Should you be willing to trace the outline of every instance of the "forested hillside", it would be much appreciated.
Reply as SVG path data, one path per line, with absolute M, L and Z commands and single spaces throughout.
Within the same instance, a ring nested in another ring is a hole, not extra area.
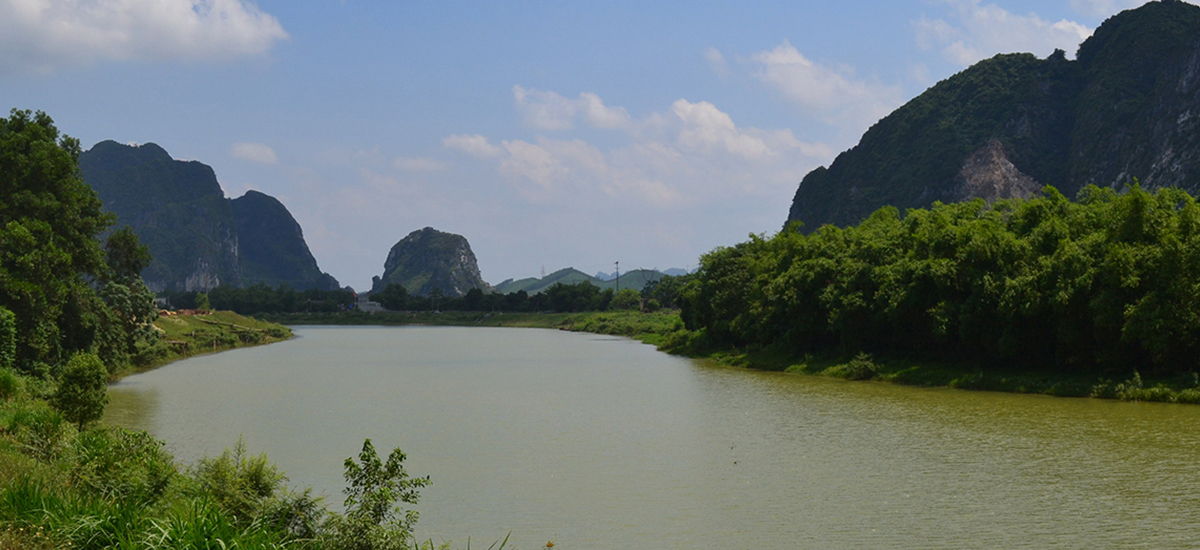
M 829 223 L 843 226 L 859 222 L 882 205 L 902 209 L 976 198 L 995 199 L 1031 196 L 1043 185 L 1053 185 L 1069 198 L 1088 185 L 1120 189 L 1137 178 L 1146 189 L 1179 187 L 1194 193 L 1200 190 L 1200 119 L 1195 111 L 1200 92 L 1200 7 L 1173 0 L 1162 0 L 1111 17 L 1081 46 L 1075 60 L 1068 60 L 1062 51 L 1040 60 L 1029 54 L 1000 55 L 979 63 L 939 83 L 878 122 L 864 134 L 859 144 L 839 155 L 829 166 L 816 169 L 802 179 L 789 212 L 788 221 L 802 221 L 807 232 Z

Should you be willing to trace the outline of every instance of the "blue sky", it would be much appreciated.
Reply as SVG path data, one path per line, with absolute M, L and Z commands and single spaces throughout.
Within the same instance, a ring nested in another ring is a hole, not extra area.
M 1026 51 L 1045 57 L 1057 46 L 1071 53 L 1106 18 L 1142 0 L 771 2 L 647 2 L 607 1 L 419 2 L 187 0 L 0 0 L 0 107 L 44 110 L 87 147 L 105 139 L 161 145 L 175 157 L 211 164 L 228 197 L 255 189 L 278 197 L 297 218 L 322 269 L 361 291 L 379 273 L 391 244 L 425 225 L 464 235 L 472 244 L 485 280 L 495 283 L 571 266 L 593 273 L 620 261 L 622 269 L 694 267 L 703 252 L 780 229 L 800 178 L 853 144 L 872 123 L 939 80 L 996 53 Z

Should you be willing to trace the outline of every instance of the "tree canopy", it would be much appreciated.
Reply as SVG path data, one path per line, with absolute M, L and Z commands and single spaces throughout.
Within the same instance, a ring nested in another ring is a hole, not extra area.
M 77 140 L 61 134 L 47 114 L 13 109 L 8 118 L 0 118 L 0 306 L 13 312 L 17 366 L 27 371 L 46 371 L 49 366 L 61 364 L 79 352 L 94 352 L 111 369 L 127 361 L 137 339 L 150 336 L 144 329 L 153 316 L 152 298 L 137 275 L 148 260 L 132 232 L 118 231 L 110 236 L 106 252 L 98 239 L 112 222 L 93 190 L 80 179 L 77 162 L 81 150 Z
M 700 270 L 684 291 L 683 316 L 689 328 L 701 330 L 710 343 L 739 347 L 779 347 L 798 353 L 834 350 L 843 353 L 865 352 L 975 362 L 982 368 L 1018 366 L 1094 375 L 1123 375 L 1135 370 L 1163 375 L 1184 374 L 1200 369 L 1200 208 L 1188 193 L 1170 188 L 1148 193 L 1135 184 L 1125 193 L 1094 187 L 1085 188 L 1074 203 L 1049 186 L 1041 199 L 999 201 L 990 206 L 981 200 L 909 210 L 903 218 L 895 207 L 881 208 L 859 225 L 842 229 L 828 225 L 807 236 L 792 227 L 770 238 L 754 236 L 747 242 L 713 251 L 702 257 Z

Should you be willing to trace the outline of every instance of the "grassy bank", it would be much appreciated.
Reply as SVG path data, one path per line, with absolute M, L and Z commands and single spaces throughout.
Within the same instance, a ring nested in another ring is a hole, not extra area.
M 721 348 L 708 345 L 701 334 L 685 330 L 677 312 L 665 310 L 653 313 L 630 311 L 562 313 L 392 312 L 369 314 L 354 312 L 327 314 L 296 314 L 264 316 L 267 320 L 283 324 L 493 326 L 548 328 L 624 336 L 651 344 L 668 353 L 709 360 L 730 366 L 859 380 L 872 380 L 907 385 L 1109 399 L 1200 404 L 1200 381 L 1195 374 L 1170 378 L 1144 379 L 1140 374 L 1113 379 L 1012 370 L 982 369 L 968 363 L 872 357 L 864 354 L 848 355 L 832 354 L 797 356 L 772 348 L 748 350 Z
M 283 325 L 240 315 L 230 311 L 216 311 L 203 315 L 181 315 L 161 316 L 153 323 L 161 336 L 156 343 L 140 352 L 137 356 L 134 365 L 116 373 L 117 377 L 158 367 L 177 360 L 193 356 L 244 347 L 268 344 L 292 338 L 291 329 Z

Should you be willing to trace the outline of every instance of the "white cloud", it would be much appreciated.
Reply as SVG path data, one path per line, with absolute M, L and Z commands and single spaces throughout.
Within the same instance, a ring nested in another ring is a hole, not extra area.
M 999 53 L 1028 52 L 1044 57 L 1052 53 L 1054 49 L 1062 49 L 1072 56 L 1080 43 L 1094 32 L 1085 25 L 1065 19 L 1055 22 L 1044 20 L 1036 14 L 1016 15 L 994 4 L 982 4 L 981 0 L 942 0 L 951 9 L 947 19 L 930 19 L 923 17 L 915 23 L 918 47 L 929 50 L 938 49 L 948 61 L 964 67 Z M 1088 2 L 1094 6 L 1111 2 Z
M 409 172 L 434 172 L 446 169 L 446 164 L 440 161 L 429 158 L 420 158 L 398 157 L 393 162 L 393 166 L 401 170 Z
M 681 98 L 672 105 L 672 112 L 683 122 L 677 141 L 686 148 L 707 152 L 717 149 L 751 160 L 757 160 L 776 153 L 770 149 L 762 139 L 738 130 L 729 115 L 716 108 L 713 104 L 706 102 L 691 103 Z
M 1103 17 L 1115 14 L 1123 10 L 1137 7 L 1145 4 L 1148 0 L 1071 0 L 1070 3 L 1071 8 L 1080 14 L 1093 17 Z
M 504 140 L 493 154 L 475 156 L 495 159 L 495 168 L 508 179 L 520 196 L 537 204 L 557 201 L 621 199 L 632 198 L 656 208 L 671 208 L 748 194 L 778 193 L 787 198 L 804 172 L 833 157 L 832 149 L 825 145 L 800 142 L 790 130 L 767 130 L 738 127 L 730 115 L 708 102 L 675 101 L 668 110 L 652 114 L 640 120 L 631 120 L 624 109 L 608 107 L 595 94 L 581 94 L 580 100 L 569 100 L 552 92 L 536 91 L 537 102 L 531 101 L 531 92 L 518 87 L 518 109 L 523 102 L 555 106 L 539 113 L 574 111 L 571 117 L 542 117 L 541 128 L 561 130 L 567 127 L 562 121 L 581 119 L 596 125 L 604 118 L 586 112 L 590 104 L 605 114 L 620 113 L 620 124 L 608 126 L 620 130 L 630 143 L 604 150 L 581 139 L 551 139 L 540 135 L 536 140 Z M 492 147 L 484 137 L 476 135 L 448 137 L 443 143 L 464 150 Z M 558 109 L 569 104 L 573 109 Z
M 806 110 L 827 123 L 859 131 L 889 113 L 902 102 L 902 91 L 897 87 L 886 86 L 855 79 L 851 69 L 830 67 L 811 61 L 786 40 L 774 49 L 754 54 L 750 60 L 758 66 L 757 77 Z
M 272 165 L 278 162 L 277 156 L 274 150 L 269 146 L 259 143 L 237 143 L 232 146 L 231 154 L 236 158 L 252 162 Z
M 443 139 L 443 146 L 450 148 L 459 150 L 478 158 L 492 158 L 501 155 L 501 149 L 494 145 L 490 144 L 486 137 L 478 134 L 471 135 L 461 134 L 456 134 Z
M 527 179 L 539 185 L 545 190 L 551 190 L 557 182 L 570 175 L 570 171 L 565 165 L 563 161 L 556 157 L 545 147 L 520 140 L 502 142 L 503 146 L 508 155 L 499 165 L 500 171 L 509 175 Z
M 556 93 L 524 88 L 518 85 L 513 87 L 513 94 L 517 109 L 521 113 L 525 123 L 534 128 L 545 130 L 565 130 L 573 128 L 577 117 L 581 117 L 586 123 L 599 128 L 618 128 L 630 124 L 631 118 L 624 108 L 612 108 L 605 106 L 602 100 L 594 93 L 581 93 L 577 99 L 570 99 Z
M 265 53 L 277 42 L 288 37 L 277 19 L 244 0 L 0 0 L 0 70 L 28 70 L 46 72 L 63 65 L 84 64 L 105 60 L 218 60 Z

